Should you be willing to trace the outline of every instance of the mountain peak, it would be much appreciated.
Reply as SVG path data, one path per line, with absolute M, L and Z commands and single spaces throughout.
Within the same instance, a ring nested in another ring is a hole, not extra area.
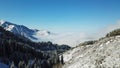
M 4 24 L 6 21 L 1 19 L 0 21 L 0 25 Z
M 2 26 L 5 30 L 15 33 L 13 34 L 21 35 L 32 40 L 37 40 L 37 38 L 33 36 L 37 34 L 41 36 L 47 36 L 51 33 L 49 31 L 45 30 L 43 30 L 31 29 L 23 25 L 18 25 L 4 20 L 0 20 L 0 26 Z
M 42 31 L 37 31 L 37 34 L 41 36 L 47 36 L 51 33 L 49 31 L 45 30 L 40 30 Z

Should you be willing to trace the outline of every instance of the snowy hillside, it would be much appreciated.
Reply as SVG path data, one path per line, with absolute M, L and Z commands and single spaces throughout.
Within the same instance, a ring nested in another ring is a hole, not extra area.
M 0 68 L 9 68 L 9 66 L 5 64 L 1 63 L 0 64 Z
M 92 45 L 79 46 L 69 51 L 64 53 L 63 56 L 64 56 L 65 64 L 63 67 L 64 68 L 120 68 L 120 36 L 114 36 L 116 37 L 112 37 L 104 38 L 99 40 L 95 43 Z

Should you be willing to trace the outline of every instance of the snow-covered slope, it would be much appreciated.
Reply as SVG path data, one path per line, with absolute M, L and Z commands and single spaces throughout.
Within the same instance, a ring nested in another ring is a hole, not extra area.
M 98 40 L 95 44 L 91 45 L 81 46 L 79 46 L 69 51 L 64 53 L 63 56 L 64 56 L 65 64 L 63 67 L 64 68 L 120 68 L 120 36 L 115 36 L 117 37 L 111 37 Z
M 0 68 L 9 68 L 9 66 L 5 64 L 1 63 L 0 64 Z
M 5 29 L 14 33 L 15 34 L 21 35 L 26 37 L 32 40 L 33 41 L 37 42 L 44 41 L 50 41 L 57 44 L 62 45 L 62 44 L 71 45 L 69 46 L 73 47 L 77 45 L 81 42 L 88 40 L 91 40 L 91 38 L 89 38 L 89 36 L 84 33 L 80 33 L 66 32 L 60 33 L 52 32 L 45 30 L 40 30 L 27 28 L 27 27 L 23 25 L 19 25 L 8 22 L 9 21 L 0 20 L 0 26 L 1 26 Z

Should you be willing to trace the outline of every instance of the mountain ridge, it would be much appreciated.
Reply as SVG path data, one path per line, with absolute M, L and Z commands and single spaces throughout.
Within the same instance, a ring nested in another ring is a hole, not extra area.
M 14 24 L 10 22 L 2 20 L 0 20 L 0 27 L 1 25 L 4 29 L 14 33 L 15 34 L 19 35 L 24 36 L 27 38 L 32 39 L 30 40 L 34 39 L 32 40 L 37 40 L 37 38 L 32 35 L 34 35 L 38 33 L 39 31 L 39 35 L 46 36 L 50 34 L 50 31 L 47 31 L 43 30 L 43 31 L 35 29 L 31 29 L 23 25 L 20 25 Z
M 60 32 L 60 33 L 53 32 L 46 30 L 31 29 L 23 25 L 18 25 L 4 20 L 0 20 L 0 27 L 1 25 L 4 29 L 9 31 L 12 32 L 17 35 L 21 35 L 25 37 L 30 39 L 31 40 L 35 42 L 46 42 L 50 41 L 56 44 L 63 45 L 63 44 L 68 45 L 71 47 L 73 47 L 79 44 L 80 41 L 81 43 L 81 39 L 84 40 L 88 39 L 86 38 L 86 34 L 85 34 L 81 32 L 82 33 L 67 32 L 62 32 L 64 33 Z M 77 34 L 77 38 L 76 36 Z
M 0 56 L 0 67 L 3 66 L 7 66 L 7 68 L 26 68 L 26 66 L 23 66 L 26 65 L 29 67 L 27 68 L 31 68 L 33 66 L 38 65 L 40 65 L 36 67 L 38 67 L 47 68 L 45 67 L 50 68 L 54 68 L 52 67 L 60 62 L 59 60 L 60 58 L 59 59 L 59 54 L 63 53 L 65 51 L 70 49 L 72 47 L 70 47 L 66 45 L 60 45 L 54 44 L 51 42 L 34 42 L 26 38 L 23 38 L 25 37 L 19 35 L 19 36 L 12 33 L 13 32 L 7 31 L 0 26 L 0 53 L 1 51 Z M 22 66 L 21 62 L 25 62 L 23 63 L 25 65 L 23 65 Z M 31 63 L 32 62 L 34 63 Z M 23 67 L 20 67 L 21 66 Z

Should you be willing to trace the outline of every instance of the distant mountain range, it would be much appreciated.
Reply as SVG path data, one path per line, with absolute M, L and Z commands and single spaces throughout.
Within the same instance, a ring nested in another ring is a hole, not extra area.
M 63 32 L 59 33 L 52 32 L 45 30 L 31 29 L 23 25 L 20 25 L 14 24 L 10 22 L 2 20 L 0 20 L 0 27 L 1 25 L 4 29 L 9 31 L 17 35 L 21 35 L 27 38 L 28 38 L 33 41 L 36 42 L 45 41 L 43 42 L 51 41 L 52 42 L 60 45 L 65 44 L 73 47 L 76 46 L 81 42 L 85 41 L 87 40 L 85 39 L 90 40 L 92 39 L 86 36 L 89 36 L 84 33 L 79 33 L 65 32 L 61 33 Z

